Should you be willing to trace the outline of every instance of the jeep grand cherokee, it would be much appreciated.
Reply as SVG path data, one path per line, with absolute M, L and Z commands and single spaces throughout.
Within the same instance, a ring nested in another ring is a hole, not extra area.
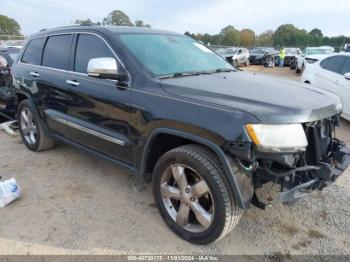
M 232 230 L 251 203 L 261 207 L 263 203 L 256 194 L 256 190 L 269 181 L 280 186 L 279 200 L 285 203 L 291 203 L 315 190 L 321 190 L 340 176 L 350 163 L 349 149 L 334 136 L 342 109 L 341 100 L 333 94 L 317 89 L 307 89 L 299 84 L 238 71 L 222 58 L 203 45 L 183 35 L 150 29 L 119 27 L 75 26 L 42 31 L 30 37 L 13 68 L 20 132 L 24 143 L 30 150 L 39 151 L 53 147 L 56 141 L 67 143 L 110 160 L 129 170 L 144 181 L 152 181 L 154 198 L 159 211 L 165 222 L 177 235 L 192 243 L 205 244 L 220 239 Z

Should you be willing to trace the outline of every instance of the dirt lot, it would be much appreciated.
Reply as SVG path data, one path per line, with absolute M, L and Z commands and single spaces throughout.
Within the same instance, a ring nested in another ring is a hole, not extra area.
M 0 131 L 0 174 L 3 180 L 14 177 L 22 187 L 23 193 L 21 198 L 0 211 L 0 254 L 186 254 L 281 254 L 350 254 L 350 170 L 334 185 L 321 192 L 315 192 L 312 196 L 300 201 L 293 207 L 276 204 L 265 211 L 253 207 L 245 213 L 239 224 L 229 236 L 217 243 L 207 246 L 195 246 L 181 240 L 172 233 L 161 220 L 153 201 L 150 186 L 141 192 L 136 192 L 133 186 L 134 180 L 132 175 L 106 161 L 81 152 L 73 148 L 63 145 L 42 153 L 34 153 L 26 150 L 19 137 L 12 138 Z M 296 78 L 287 68 L 264 69 L 260 67 L 249 67 L 250 71 L 270 73 Z M 350 124 L 345 121 L 337 135 L 350 144 Z

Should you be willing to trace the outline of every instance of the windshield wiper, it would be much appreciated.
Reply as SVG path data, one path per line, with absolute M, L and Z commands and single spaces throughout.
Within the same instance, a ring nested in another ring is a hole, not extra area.
M 193 76 L 202 74 L 199 72 L 175 72 L 177 73 L 166 75 L 159 76 L 156 78 L 160 79 L 173 78 L 187 76 Z
M 238 70 L 226 68 L 220 68 L 215 70 L 216 73 L 227 72 L 235 72 Z
M 219 68 L 219 69 L 208 71 L 202 71 L 184 72 L 177 72 L 173 74 L 159 76 L 156 78 L 161 79 L 172 78 L 188 76 L 196 76 L 200 75 L 217 73 L 226 72 L 234 72 L 237 70 L 225 68 Z

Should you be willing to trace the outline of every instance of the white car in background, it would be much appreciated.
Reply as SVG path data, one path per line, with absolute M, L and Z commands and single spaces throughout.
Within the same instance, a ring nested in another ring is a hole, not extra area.
M 242 65 L 249 66 L 249 58 L 250 56 L 249 51 L 247 48 L 239 47 L 232 47 L 230 48 L 223 48 L 219 49 L 216 51 L 217 53 L 235 66 L 238 67 L 236 66 Z
M 305 83 L 310 84 L 334 93 L 338 95 L 343 101 L 344 105 L 344 109 L 342 117 L 349 121 L 350 121 L 350 53 L 341 53 L 337 54 L 333 54 L 314 63 L 307 66 L 304 71 L 301 77 L 301 81 Z
M 325 57 L 334 52 L 334 47 L 323 46 L 321 47 L 309 47 L 305 49 L 303 53 L 298 56 L 297 61 L 297 65 L 296 72 L 299 73 L 303 71 L 306 65 L 307 64 L 311 63 L 311 64 Z

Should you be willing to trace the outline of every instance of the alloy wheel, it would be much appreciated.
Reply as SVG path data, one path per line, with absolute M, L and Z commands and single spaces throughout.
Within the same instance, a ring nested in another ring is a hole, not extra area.
M 186 230 L 193 232 L 202 232 L 208 229 L 212 223 L 214 214 L 214 203 L 212 194 L 206 182 L 195 170 L 188 166 L 183 164 L 173 164 L 165 170 L 161 177 L 160 191 L 165 209 L 176 224 Z
M 28 144 L 32 145 L 36 143 L 37 139 L 37 127 L 34 121 L 32 112 L 27 108 L 23 108 L 23 109 L 21 112 L 20 119 L 21 117 L 20 126 L 23 136 Z

